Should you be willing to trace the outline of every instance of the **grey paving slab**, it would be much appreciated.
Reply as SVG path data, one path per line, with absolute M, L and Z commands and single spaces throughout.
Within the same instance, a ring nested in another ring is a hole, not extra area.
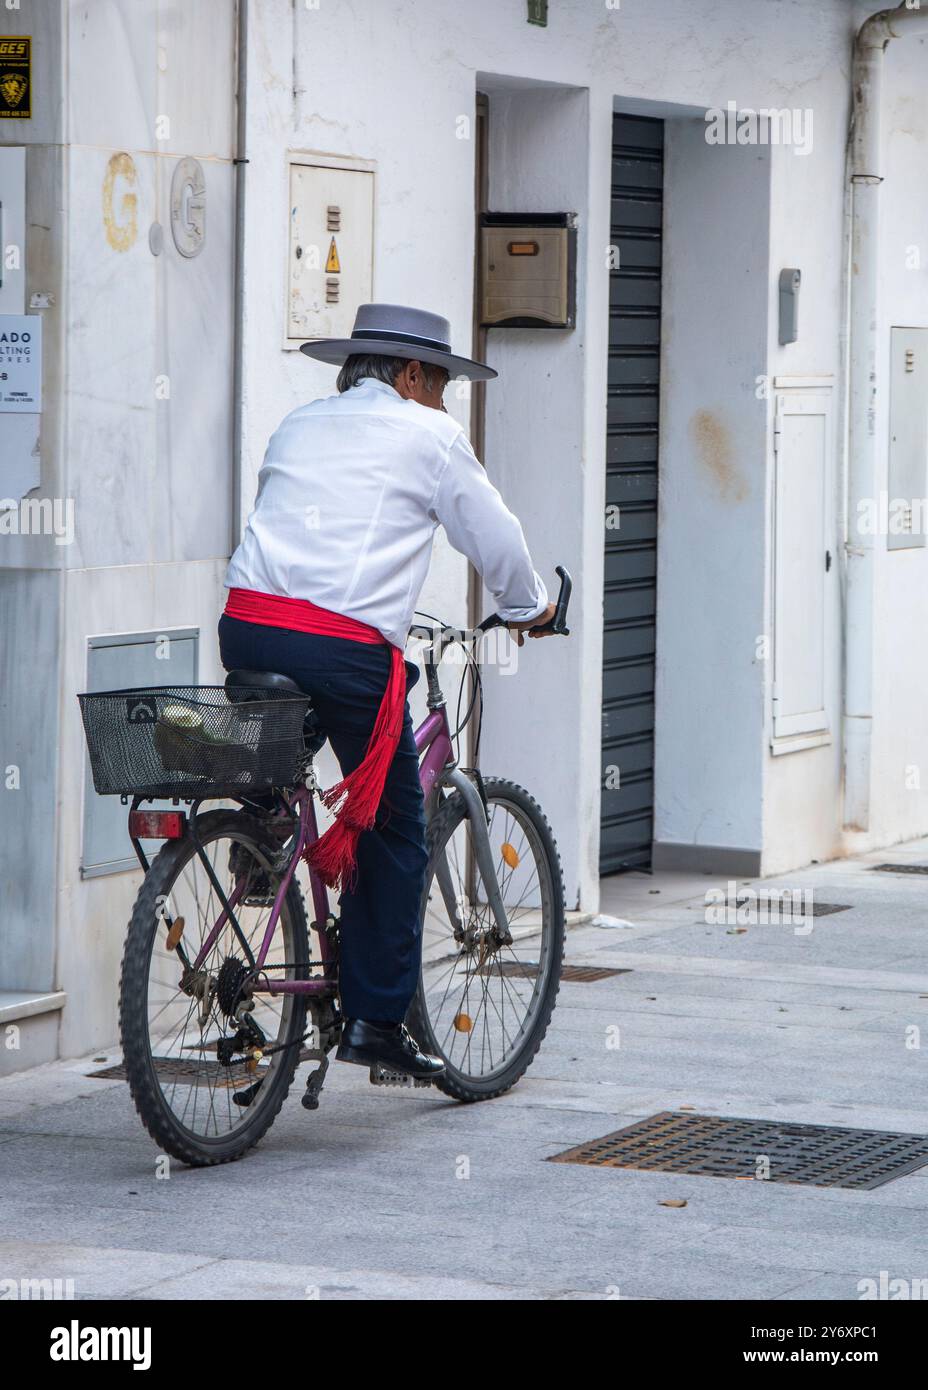
M 813 1232 L 787 1231 L 771 1228 L 721 1226 L 700 1234 L 691 1244 L 681 1243 L 677 1252 L 681 1257 L 688 1249 L 696 1259 L 703 1253 L 719 1256 L 754 1259 L 766 1266 L 797 1270 L 851 1273 L 858 1278 L 878 1276 L 881 1267 L 908 1279 L 928 1277 L 928 1252 L 913 1234 L 908 1240 L 895 1240 L 883 1234 L 872 1237 L 861 1237 L 851 1222 L 844 1232 L 828 1232 L 817 1229 Z
M 185 1272 L 195 1276 L 210 1262 L 190 1253 L 166 1253 L 160 1250 L 124 1250 L 105 1244 L 82 1246 L 60 1241 L 52 1242 L 13 1241 L 6 1238 L 0 1241 L 0 1268 L 3 1279 L 56 1279 L 72 1281 L 75 1297 L 114 1298 L 128 1296 L 161 1279 Z
M 834 1189 L 830 1190 L 831 1201 L 821 1201 L 821 1190 L 757 1182 L 730 1183 L 725 1180 L 624 1170 L 597 1173 L 567 1205 L 583 1219 L 607 1221 L 617 1216 L 630 1223 L 650 1218 L 651 1224 L 673 1232 L 681 1242 L 692 1238 L 693 1231 L 712 1233 L 733 1225 L 753 1235 L 768 1231 L 818 1237 L 840 1238 L 850 1233 L 856 1238 L 906 1247 L 909 1256 L 926 1252 L 925 1209 L 911 1196 L 912 1205 L 889 1210 L 871 1201 L 871 1193 Z M 668 1198 L 685 1200 L 686 1208 L 663 1208 L 658 1205 Z
M 568 933 L 568 959 L 630 968 L 631 972 L 591 985 L 564 984 L 551 1030 L 532 1068 L 516 1089 L 488 1105 L 460 1106 L 433 1092 L 401 1093 L 373 1089 L 360 1069 L 334 1066 L 318 1112 L 309 1117 L 298 1104 L 303 1074 L 268 1137 L 241 1163 L 196 1172 L 175 1164 L 167 1181 L 156 1178 L 157 1150 L 138 1122 L 125 1084 L 92 1079 L 93 1058 L 41 1067 L 0 1082 L 0 1270 L 79 1279 L 78 1297 L 416 1299 L 857 1299 L 857 1281 L 880 1272 L 913 1279 L 928 1276 L 928 1168 L 867 1193 L 548 1163 L 552 1154 L 664 1109 L 925 1133 L 925 1048 L 905 1048 L 906 1026 L 928 1020 L 927 882 L 871 872 L 883 855 L 811 868 L 773 882 L 784 888 L 811 886 L 818 900 L 851 903 L 848 912 L 816 920 L 810 937 L 759 924 L 739 935 L 705 922 L 705 891 L 728 882 L 711 875 L 632 875 L 606 885 L 602 911 L 633 920 L 632 928 L 577 924 Z M 892 851 L 899 859 L 928 858 L 927 841 Z M 617 1023 L 621 1047 L 606 1046 Z
M 813 1301 L 824 1300 L 831 1301 L 860 1300 L 861 1296 L 859 1285 L 860 1281 L 853 1273 L 829 1274 L 814 1275 L 811 1279 L 805 1279 L 790 1290 L 775 1296 L 779 1301 Z
M 435 1300 L 497 1301 L 552 1296 L 544 1291 L 483 1280 L 467 1280 L 430 1273 L 416 1276 L 389 1271 L 316 1265 L 293 1265 L 270 1261 L 218 1260 L 209 1266 L 207 1273 L 214 1298 L 253 1301 L 256 1296 L 262 1299 L 301 1299 L 309 1301 L 380 1301 Z M 202 1281 L 198 1274 L 164 1279 L 146 1288 L 140 1296 L 164 1300 L 202 1297 Z

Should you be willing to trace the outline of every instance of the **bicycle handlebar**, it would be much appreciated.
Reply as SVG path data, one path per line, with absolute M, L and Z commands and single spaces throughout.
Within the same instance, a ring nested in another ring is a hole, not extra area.
M 549 632 L 556 635 L 569 635 L 569 629 L 566 625 L 566 616 L 572 588 L 572 579 L 565 567 L 558 565 L 555 570 L 560 580 L 560 587 L 553 617 L 546 623 L 526 630 L 530 632 Z M 478 630 L 483 632 L 498 626 L 508 626 L 507 622 L 498 613 L 494 613 L 478 624 Z

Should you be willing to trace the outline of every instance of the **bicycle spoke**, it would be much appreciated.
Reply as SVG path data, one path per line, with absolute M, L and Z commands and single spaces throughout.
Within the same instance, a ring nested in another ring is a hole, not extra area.
M 524 1043 L 549 978 L 551 945 L 544 926 L 551 913 L 552 882 L 547 858 L 532 820 L 518 804 L 491 799 L 488 829 L 498 889 L 510 932 L 517 926 L 537 939 L 538 964 L 522 962 L 511 944 L 500 942 L 498 924 L 477 862 L 470 822 L 466 817 L 450 823 L 447 837 L 435 850 L 433 862 L 443 855 L 464 936 L 463 941 L 455 938 L 455 925 L 437 881 L 433 879 L 422 933 L 428 949 L 422 972 L 422 997 L 436 1047 L 463 1076 L 486 1078 L 502 1071 Z
M 239 1024 L 222 1013 L 215 991 L 221 966 L 229 956 L 248 966 L 241 943 L 246 941 L 255 959 L 264 939 L 271 909 L 268 903 L 245 904 L 244 899 L 261 873 L 269 873 L 266 848 L 246 840 L 237 841 L 222 833 L 203 843 L 204 856 L 228 898 L 237 884 L 230 857 L 233 842 L 247 858 L 247 885 L 234 912 L 242 935 L 240 939 L 228 918 L 201 963 L 195 978 L 182 988 L 187 972 L 179 956 L 166 946 L 166 931 L 156 930 L 149 966 L 147 1017 L 148 1044 L 157 1085 L 177 1122 L 193 1135 L 206 1140 L 223 1139 L 249 1120 L 254 1111 L 233 1104 L 234 1093 L 244 1086 L 264 1081 L 286 1056 L 278 1050 L 252 1070 L 247 1065 L 247 1054 L 237 1051 L 229 1063 L 220 1062 L 219 1043 L 236 1036 Z M 197 960 L 223 908 L 204 862 L 193 852 L 179 870 L 164 903 L 171 924 L 184 917 L 184 936 Z M 250 1018 L 260 1028 L 267 1045 L 279 1044 L 288 1035 L 293 996 L 257 993 Z M 271 943 L 264 967 L 295 958 L 287 943 L 287 902 Z M 268 970 L 269 979 L 294 978 L 293 966 L 284 971 Z

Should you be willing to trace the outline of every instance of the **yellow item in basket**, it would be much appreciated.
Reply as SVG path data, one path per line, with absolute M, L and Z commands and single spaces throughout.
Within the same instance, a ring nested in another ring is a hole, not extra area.
M 161 718 L 162 722 L 187 731 L 203 733 L 203 720 L 201 714 L 194 708 L 178 704 L 165 705 Z

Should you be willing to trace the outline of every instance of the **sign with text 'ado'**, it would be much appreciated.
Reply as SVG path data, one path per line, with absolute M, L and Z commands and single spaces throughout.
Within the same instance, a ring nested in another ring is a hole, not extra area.
M 0 412 L 40 413 L 41 409 L 42 318 L 37 315 L 0 315 Z

